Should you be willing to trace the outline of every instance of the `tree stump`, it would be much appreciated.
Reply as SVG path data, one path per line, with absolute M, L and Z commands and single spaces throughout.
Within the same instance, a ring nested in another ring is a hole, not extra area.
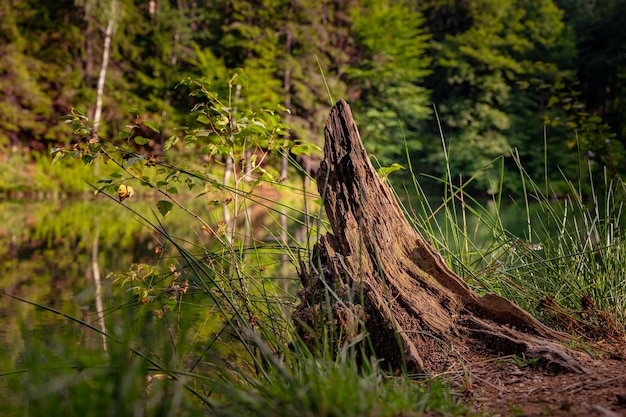
M 324 157 L 318 172 L 318 187 L 332 230 L 315 245 L 310 265 L 301 262 L 300 275 L 303 287 L 299 295 L 300 303 L 293 315 L 293 320 L 302 338 L 311 346 L 325 337 L 337 344 L 355 344 L 367 335 L 367 345 L 386 366 L 416 372 L 429 373 L 441 371 L 457 358 L 479 357 L 515 354 L 537 359 L 549 369 L 556 371 L 586 372 L 570 351 L 557 342 L 568 342 L 569 335 L 548 328 L 515 304 L 493 293 L 477 296 L 463 280 L 448 268 L 443 259 L 419 234 L 406 219 L 389 186 L 383 182 L 373 167 L 365 150 L 348 104 L 342 100 L 333 107 L 325 127 Z

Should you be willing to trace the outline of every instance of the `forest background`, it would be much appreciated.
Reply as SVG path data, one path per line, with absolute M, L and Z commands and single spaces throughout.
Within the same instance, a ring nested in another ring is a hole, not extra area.
M 100 135 L 124 145 L 129 138 L 127 125 L 137 126 L 131 134 L 149 138 L 148 150 L 158 156 L 169 138 L 184 135 L 184 128 L 198 123 L 193 112 L 194 98 L 180 80 L 201 78 L 214 84 L 214 90 L 228 94 L 227 75 L 238 67 L 247 80 L 245 88 L 236 92 L 239 105 L 254 108 L 290 109 L 283 113 L 294 143 L 321 143 L 324 123 L 330 108 L 329 91 L 335 99 L 346 98 L 352 106 L 367 149 L 384 166 L 406 161 L 407 152 L 418 171 L 439 177 L 448 169 L 452 178 L 468 178 L 481 171 L 473 190 L 489 194 L 497 191 L 502 157 L 505 171 L 519 171 L 513 154 L 533 179 L 549 179 L 556 194 L 567 189 L 564 179 L 589 175 L 581 161 L 591 161 L 591 169 L 604 170 L 611 177 L 625 171 L 624 146 L 626 139 L 626 36 L 621 19 L 626 13 L 626 2 L 618 0 L 404 0 L 264 0 L 260 1 L 110 0 L 2 0 L 0 4 L 0 160 L 7 168 L 1 177 L 0 188 L 23 187 L 11 172 L 28 173 L 16 161 L 28 165 L 55 147 L 71 146 L 72 130 L 61 121 L 74 107 L 81 106 L 93 119 L 98 79 L 102 66 L 106 28 L 111 26 L 111 48 L 104 94 Z M 520 180 L 503 183 L 508 193 L 522 193 Z

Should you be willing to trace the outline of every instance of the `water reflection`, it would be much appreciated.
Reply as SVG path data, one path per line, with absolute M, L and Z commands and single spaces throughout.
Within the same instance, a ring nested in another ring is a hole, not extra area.
M 100 275 L 104 277 L 110 272 L 126 269 L 132 262 L 150 262 L 154 257 L 155 240 L 140 223 L 134 220 L 131 212 L 120 206 L 109 202 L 91 201 L 5 201 L 0 203 L 0 265 L 5 273 L 0 276 L 0 288 L 38 304 L 48 306 L 66 314 L 82 318 L 91 324 L 95 318 L 95 300 L 94 265 L 98 265 Z M 2 306 L 3 319 L 0 328 L 0 341 L 14 357 L 20 349 L 22 331 L 37 331 L 46 327 L 58 327 L 60 318 L 50 314 L 44 314 L 31 306 L 3 297 Z M 109 281 L 103 280 L 103 297 L 110 298 L 112 294 Z M 41 339 L 50 341 L 52 332 Z
M 0 276 L 0 288 L 9 293 L 76 318 L 104 330 L 101 323 L 97 323 L 98 310 L 102 311 L 108 333 L 137 339 L 132 343 L 140 345 L 148 339 L 153 346 L 158 338 L 164 339 L 163 347 L 174 334 L 161 319 L 161 307 L 143 304 L 141 298 L 134 295 L 131 285 L 122 285 L 106 278 L 109 274 L 128 271 L 131 265 L 157 265 L 166 272 L 159 279 L 174 279 L 177 273 L 187 274 L 185 259 L 180 259 L 180 251 L 159 234 L 160 230 L 177 239 L 177 244 L 200 257 L 210 258 L 219 247 L 216 240 L 191 216 L 175 210 L 165 220 L 155 208 L 155 201 L 125 200 L 132 210 L 101 196 L 90 200 L 52 201 L 0 201 L 0 266 L 5 273 Z M 86 350 L 101 351 L 103 342 L 101 335 L 62 316 L 45 311 L 2 295 L 0 306 L 0 342 L 6 349 L 0 360 L 6 362 L 8 371 L 33 367 L 33 354 L 28 347 L 36 344 L 43 358 L 58 352 L 66 356 L 69 342 Z M 281 278 L 280 285 L 287 293 L 293 293 L 297 283 L 293 266 L 276 243 L 281 233 L 275 225 L 279 222 L 262 208 L 251 206 L 251 211 L 255 213 L 250 224 L 254 237 L 251 249 L 243 244 L 236 248 L 238 254 L 255 253 L 255 262 L 264 262 L 262 270 L 267 278 Z M 196 292 L 185 295 L 185 305 L 202 307 L 190 312 L 184 320 L 199 322 L 196 336 L 199 346 L 192 349 L 202 349 L 219 329 L 219 320 L 206 315 L 211 307 L 205 294 L 198 290 L 198 282 L 191 286 Z M 211 225 L 219 226 L 221 208 L 209 205 L 201 199 L 190 201 L 189 207 Z M 302 221 L 296 220 L 297 214 L 289 210 L 289 235 L 302 235 Z M 97 279 L 101 281 L 102 307 L 98 307 Z M 205 354 L 198 350 L 193 360 Z M 3 383 L 0 379 L 0 394 L 3 398 Z M 265 209 L 274 202 L 264 200 Z M 185 274 L 175 284 L 184 282 Z M 270 247 L 265 253 L 259 248 Z M 146 222 L 152 222 L 156 230 Z

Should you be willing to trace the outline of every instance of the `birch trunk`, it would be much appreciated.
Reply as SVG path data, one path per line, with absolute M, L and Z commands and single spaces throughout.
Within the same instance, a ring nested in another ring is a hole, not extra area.
M 114 15 L 115 15 L 116 1 L 111 1 L 111 12 L 105 32 L 104 45 L 100 70 L 98 79 L 96 95 L 96 106 L 93 119 L 94 126 L 93 127 L 94 134 L 98 134 L 102 115 L 103 99 L 106 77 L 109 61 L 111 42 L 115 22 Z

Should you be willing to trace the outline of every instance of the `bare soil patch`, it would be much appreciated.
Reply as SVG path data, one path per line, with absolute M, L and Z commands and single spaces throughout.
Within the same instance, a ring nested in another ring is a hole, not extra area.
M 626 416 L 626 343 L 619 347 L 611 346 L 609 351 L 599 355 L 580 354 L 578 358 L 587 372 L 582 374 L 570 373 L 554 373 L 531 363 L 521 364 L 512 357 L 505 357 L 484 361 L 476 361 L 468 360 L 462 371 L 454 372 L 452 380 L 464 390 L 468 402 L 473 410 L 495 416 L 594 416 L 603 417 Z M 597 344 L 597 348 L 607 348 Z

